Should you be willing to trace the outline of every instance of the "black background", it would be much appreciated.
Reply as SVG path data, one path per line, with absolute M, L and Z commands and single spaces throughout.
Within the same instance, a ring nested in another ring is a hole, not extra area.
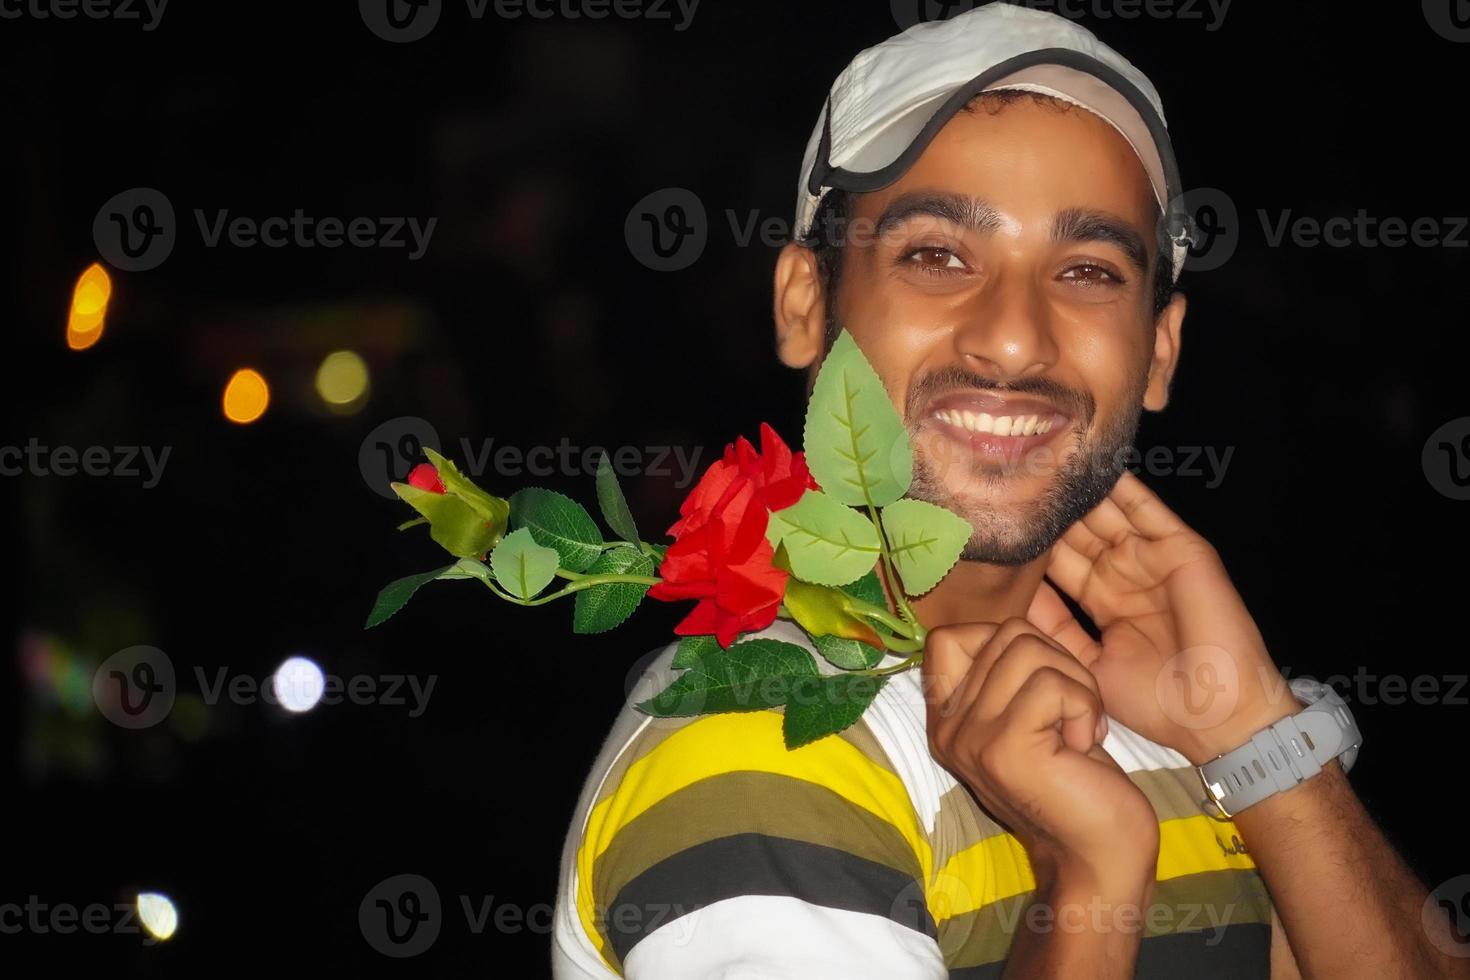
M 0 867 L 0 902 L 110 903 L 156 888 L 177 901 L 182 927 L 171 942 L 146 948 L 136 935 L 0 935 L 0 959 L 156 973 L 331 969 L 423 975 L 541 976 L 548 972 L 546 929 L 471 932 L 459 896 L 529 909 L 553 901 L 560 845 L 581 783 L 639 657 L 664 641 L 685 607 L 649 602 L 614 634 L 573 636 L 567 605 L 512 610 L 471 583 L 435 583 L 384 628 L 360 629 L 375 592 L 388 580 L 441 563 L 425 535 L 393 531 L 408 509 L 371 491 L 358 454 L 373 427 L 404 415 L 429 419 L 445 444 L 621 446 L 698 449 L 700 471 L 739 433 L 755 439 L 762 419 L 799 442 L 803 378 L 776 361 L 769 314 L 774 246 L 738 243 L 727 217 L 790 220 L 801 153 L 829 82 L 856 51 L 904 27 L 887 2 L 763 3 L 705 0 L 682 32 L 674 19 L 474 18 L 452 1 L 429 38 L 395 45 L 372 35 L 353 6 L 174 3 L 153 31 L 117 20 L 0 19 L 9 188 L 5 444 L 172 447 L 162 480 L 24 475 L 3 478 L 17 619 L 4 692 L 9 830 Z M 1144 424 L 1139 446 L 1234 448 L 1221 485 L 1181 473 L 1144 478 L 1219 549 L 1280 664 L 1295 673 L 1450 677 L 1463 674 L 1464 504 L 1435 490 L 1420 460 L 1429 435 L 1465 409 L 1467 233 L 1441 247 L 1270 247 L 1258 215 L 1436 218 L 1447 236 L 1466 212 L 1460 99 L 1470 48 L 1436 33 L 1417 3 L 1380 5 L 1366 18 L 1339 5 L 1238 0 L 1217 29 L 1191 17 L 1080 19 L 1151 76 L 1163 96 L 1186 186 L 1222 189 L 1238 209 L 1233 257 L 1217 270 L 1184 274 L 1191 305 L 1173 405 Z M 133 733 L 59 704 L 25 672 L 22 651 L 41 643 L 84 676 L 111 652 L 142 643 L 167 651 L 184 693 L 200 694 L 195 668 L 264 679 L 286 655 L 307 654 L 336 676 L 435 675 L 428 710 L 346 703 L 291 717 L 266 704 L 206 706 L 194 738 L 171 722 Z M 1348 688 L 1367 740 L 1352 782 L 1430 887 L 1467 869 L 1452 804 L 1468 709 L 1463 703 L 1385 704 L 1374 684 Z M 92 217 L 112 195 L 138 186 L 162 189 L 179 213 L 179 243 L 156 270 L 117 272 L 105 336 L 86 352 L 68 351 L 63 330 L 72 283 L 97 256 Z M 410 262 L 402 249 L 204 248 L 192 209 L 249 215 L 438 217 L 426 256 Z M 377 881 L 402 872 L 429 877 L 446 907 L 439 941 L 416 960 L 392 961 L 371 950 L 358 927 L 358 905 Z M 630 207 L 667 186 L 693 190 L 708 211 L 708 247 L 687 269 L 659 273 L 638 262 L 623 236 Z M 320 358 L 339 347 L 361 351 L 372 367 L 372 395 L 360 414 L 339 418 L 318 408 L 310 381 Z M 224 380 L 247 363 L 271 380 L 274 402 L 259 423 L 234 426 L 218 410 Z M 623 479 L 646 537 L 668 526 L 684 493 L 676 473 Z M 592 472 L 481 477 L 494 493 L 540 483 L 594 504 Z

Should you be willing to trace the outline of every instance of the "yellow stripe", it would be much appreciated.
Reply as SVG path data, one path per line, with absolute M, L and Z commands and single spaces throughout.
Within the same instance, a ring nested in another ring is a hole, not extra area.
M 1035 880 L 1022 845 L 1010 834 L 996 834 L 963 850 L 950 859 L 937 874 L 930 890 L 930 908 L 937 923 L 981 908 L 993 902 L 1035 889 Z M 1204 814 L 1161 821 L 1156 880 L 1161 881 L 1206 871 L 1255 868 L 1248 854 L 1226 854 L 1226 848 L 1234 849 L 1239 834 L 1232 822 L 1221 822 Z
M 577 907 L 583 927 L 611 968 L 620 973 L 598 931 L 591 876 L 596 861 L 623 827 L 663 799 L 700 780 L 729 772 L 749 771 L 769 773 L 800 779 L 825 787 L 895 827 L 912 848 L 927 881 L 932 872 L 932 851 L 904 785 L 895 775 L 840 737 L 828 737 L 794 750 L 787 750 L 782 735 L 782 715 L 772 711 L 707 715 L 690 722 L 628 768 L 618 788 L 591 811 L 577 856 Z

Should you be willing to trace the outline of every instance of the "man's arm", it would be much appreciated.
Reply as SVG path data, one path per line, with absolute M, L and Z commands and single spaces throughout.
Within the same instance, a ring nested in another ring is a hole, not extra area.
M 1299 709 L 1215 549 L 1174 514 L 1132 474 L 1124 472 L 1108 498 L 1066 531 L 1053 548 L 1046 573 L 1059 589 L 1074 598 L 1102 632 L 1094 639 L 1072 616 L 1053 589 L 1043 583 L 1027 617 L 1068 648 L 1095 676 L 1110 714 L 1132 729 L 1179 752 L 1197 766 L 1239 746 L 1261 729 Z M 1388 844 L 1334 762 L 1301 784 L 1240 811 L 1233 819 L 1267 886 L 1304 976 L 1332 978 L 1412 977 L 1416 980 L 1470 977 L 1470 960 L 1446 956 L 1450 924 L 1440 916 L 1426 917 L 1442 935 L 1430 936 L 1420 918 L 1427 891 Z M 1210 695 L 1197 704 L 1190 697 L 1201 687 Z
M 1470 977 L 1470 959 L 1449 957 L 1443 950 L 1454 946 L 1447 917 L 1431 917 L 1423 925 L 1441 930 L 1435 937 L 1419 927 L 1428 891 L 1400 858 L 1366 811 L 1335 760 L 1314 777 L 1243 810 L 1233 818 L 1267 886 L 1303 977 L 1400 977 L 1423 980 Z
M 1099 745 L 1107 730 L 1095 679 L 1064 648 L 1021 618 L 997 624 L 974 623 L 937 627 L 927 633 L 923 666 L 931 754 L 956 776 L 1023 844 L 1038 881 L 1033 906 L 1041 904 L 1045 928 L 1024 927 L 1016 933 L 1005 962 L 1005 978 L 1086 976 L 1095 980 L 1122 980 L 1133 977 L 1143 929 L 1139 918 L 1127 918 L 1124 909 L 1141 910 L 1150 902 L 1159 852 L 1159 829 L 1151 803 Z M 1098 923 L 1092 910 L 1113 909 L 1112 920 Z

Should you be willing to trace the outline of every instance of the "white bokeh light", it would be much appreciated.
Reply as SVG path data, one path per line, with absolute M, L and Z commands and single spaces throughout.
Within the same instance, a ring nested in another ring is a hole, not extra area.
M 173 936 L 178 926 L 178 915 L 176 907 L 169 897 L 160 893 L 144 892 L 137 895 L 136 904 L 139 917 L 144 927 L 151 935 L 160 940 L 166 940 Z
M 290 657 L 278 667 L 272 678 L 273 692 L 278 703 L 289 712 L 298 713 L 308 711 L 319 703 L 324 693 L 325 679 L 321 668 L 313 661 L 304 657 Z

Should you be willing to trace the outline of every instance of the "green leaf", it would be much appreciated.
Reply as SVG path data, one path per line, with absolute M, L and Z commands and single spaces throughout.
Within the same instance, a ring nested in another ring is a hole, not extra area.
M 841 586 L 842 590 L 853 597 L 881 608 L 887 608 L 887 601 L 879 575 L 878 569 L 875 567 L 859 579 Z
M 429 582 L 441 578 L 464 578 L 463 572 L 455 574 L 457 566 L 452 565 L 447 567 L 396 579 L 380 590 L 373 607 L 364 625 L 364 629 L 370 629 L 384 622 L 400 610 L 420 587 Z
M 906 593 L 910 595 L 921 595 L 935 586 L 953 567 L 974 531 L 970 523 L 947 509 L 924 501 L 907 498 L 893 502 L 883 509 L 880 517 L 889 545 L 889 551 Z
M 606 451 L 599 458 L 595 480 L 600 509 L 609 527 L 622 538 L 636 546 L 639 541 L 639 533 Z
M 477 558 L 494 547 L 503 533 L 503 527 L 488 526 L 484 515 L 459 497 L 425 490 L 407 484 L 394 482 L 391 486 L 395 493 L 429 521 L 431 538 L 456 557 Z
M 874 646 L 862 641 L 831 635 L 813 635 L 812 642 L 824 659 L 841 669 L 850 671 L 871 668 L 880 663 L 885 655 L 885 648 Z
M 490 565 L 496 579 L 507 591 L 522 599 L 532 599 L 554 579 L 559 562 L 559 555 L 555 549 L 539 545 L 528 528 L 521 528 L 505 536 L 490 554 Z
M 692 666 L 709 653 L 722 649 L 714 636 L 702 634 L 682 637 L 671 664 L 672 668 L 687 668 Z
M 435 468 L 447 495 L 461 499 L 472 509 L 481 515 L 485 522 L 503 534 L 505 530 L 509 513 L 509 502 L 502 498 L 491 495 L 461 473 L 453 462 L 430 447 L 424 446 L 423 451 Z
M 807 409 L 803 442 L 807 466 L 825 493 L 841 503 L 857 506 L 882 506 L 903 496 L 912 481 L 912 454 L 907 431 L 882 382 L 850 334 L 844 328 L 834 342 L 819 371 Z
M 573 625 L 574 632 L 586 634 L 603 632 L 618 626 L 633 613 L 650 586 L 633 583 L 605 583 L 579 591 L 575 594 Z M 617 547 L 604 552 L 587 570 L 587 574 L 616 574 L 653 575 L 653 563 L 651 558 L 632 547 Z
M 708 651 L 660 693 L 638 704 L 638 708 L 648 714 L 661 717 L 697 715 L 722 712 L 759 710 L 784 704 L 796 683 L 817 675 L 815 662 L 807 650 L 794 644 L 766 638 L 755 638 L 737 643 L 726 649 Z
M 791 570 L 800 580 L 821 585 L 839 586 L 855 580 L 875 567 L 881 548 L 877 529 L 868 517 L 822 492 L 807 489 L 795 505 L 770 513 L 766 534 L 773 548 L 785 544 L 791 563 Z
M 788 749 L 794 749 L 845 729 L 858 720 L 883 687 L 886 678 L 869 675 L 845 673 L 806 680 L 798 683 L 787 701 L 783 723 L 783 736 Z
M 510 498 L 511 524 L 518 528 L 527 528 L 538 544 L 553 548 L 559 553 L 562 568 L 582 573 L 602 555 L 603 538 L 595 522 L 582 506 L 564 495 L 544 488 L 528 487 L 518 491 Z

